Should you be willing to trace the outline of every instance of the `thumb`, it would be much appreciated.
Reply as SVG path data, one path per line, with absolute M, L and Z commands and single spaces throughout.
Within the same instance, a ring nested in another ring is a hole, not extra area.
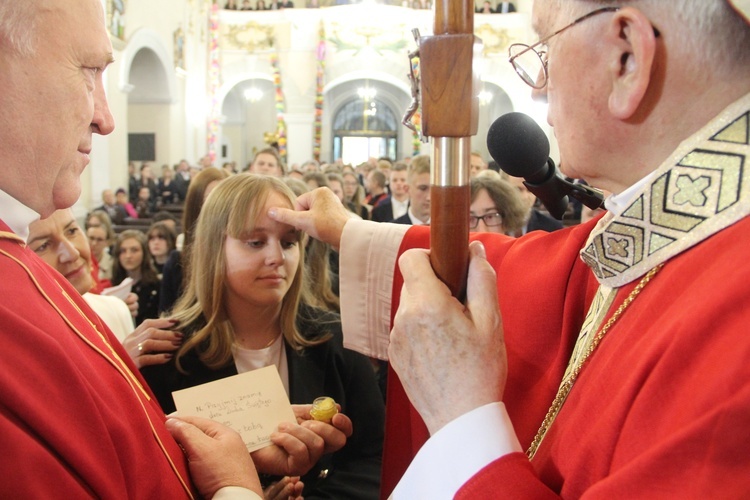
M 205 434 L 194 425 L 178 418 L 168 418 L 165 423 L 165 425 L 173 437 L 183 448 L 188 458 L 195 454 L 195 443 L 199 442 L 205 438 Z
M 498 305 L 497 277 L 495 271 L 487 260 L 484 245 L 478 241 L 473 241 L 470 246 L 470 260 L 467 281 L 467 308 L 474 323 L 479 327 L 479 331 L 497 331 L 500 323 L 500 317 Z

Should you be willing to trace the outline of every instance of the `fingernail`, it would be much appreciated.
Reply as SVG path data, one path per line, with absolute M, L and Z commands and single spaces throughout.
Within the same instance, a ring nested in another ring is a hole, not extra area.
M 276 208 L 270 208 L 268 211 L 268 216 L 275 219 L 277 216 L 277 212 Z
M 170 359 L 174 356 L 173 355 L 172 353 L 167 353 L 163 356 L 165 356 L 165 359 Z
M 474 245 L 475 249 L 475 255 L 484 259 L 486 259 L 486 250 L 482 242 L 478 242 Z
M 180 340 L 174 340 L 170 343 L 175 346 L 178 347 L 182 345 L 182 341 Z
M 175 320 L 174 318 L 169 320 L 173 325 L 177 325 L 180 324 L 180 320 L 176 319 Z

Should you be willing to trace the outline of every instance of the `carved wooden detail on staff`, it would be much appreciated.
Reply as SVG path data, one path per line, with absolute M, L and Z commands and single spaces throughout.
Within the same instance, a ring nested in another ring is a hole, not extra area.
M 450 289 L 454 296 L 463 299 L 468 267 L 468 219 L 470 200 L 470 187 L 469 172 L 471 145 L 471 137 L 477 133 L 478 113 L 478 79 L 474 73 L 472 65 L 475 45 L 478 40 L 474 35 L 474 4 L 465 0 L 438 0 L 435 4 L 434 36 L 420 37 L 418 31 L 413 31 L 418 47 L 420 66 L 419 79 L 411 72 L 414 101 L 404 117 L 403 123 L 414 130 L 409 120 L 421 102 L 423 135 L 432 140 L 431 194 L 431 264 L 437 275 Z

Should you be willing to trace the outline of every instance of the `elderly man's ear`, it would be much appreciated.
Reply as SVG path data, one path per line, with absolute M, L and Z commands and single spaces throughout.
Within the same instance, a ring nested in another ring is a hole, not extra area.
M 615 13 L 608 25 L 602 41 L 609 49 L 609 61 L 611 88 L 608 104 L 609 110 L 613 117 L 624 121 L 634 117 L 642 106 L 648 107 L 647 94 L 649 87 L 655 83 L 654 62 L 657 45 L 656 32 L 648 18 L 637 9 L 626 7 Z

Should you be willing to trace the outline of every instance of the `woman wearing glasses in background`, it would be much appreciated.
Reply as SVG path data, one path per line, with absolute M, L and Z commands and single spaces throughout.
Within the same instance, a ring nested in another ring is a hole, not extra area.
M 472 232 L 486 232 L 513 235 L 520 234 L 525 221 L 526 208 L 517 190 L 511 185 L 502 179 L 497 172 L 488 170 L 471 179 L 471 197 L 469 227 Z

